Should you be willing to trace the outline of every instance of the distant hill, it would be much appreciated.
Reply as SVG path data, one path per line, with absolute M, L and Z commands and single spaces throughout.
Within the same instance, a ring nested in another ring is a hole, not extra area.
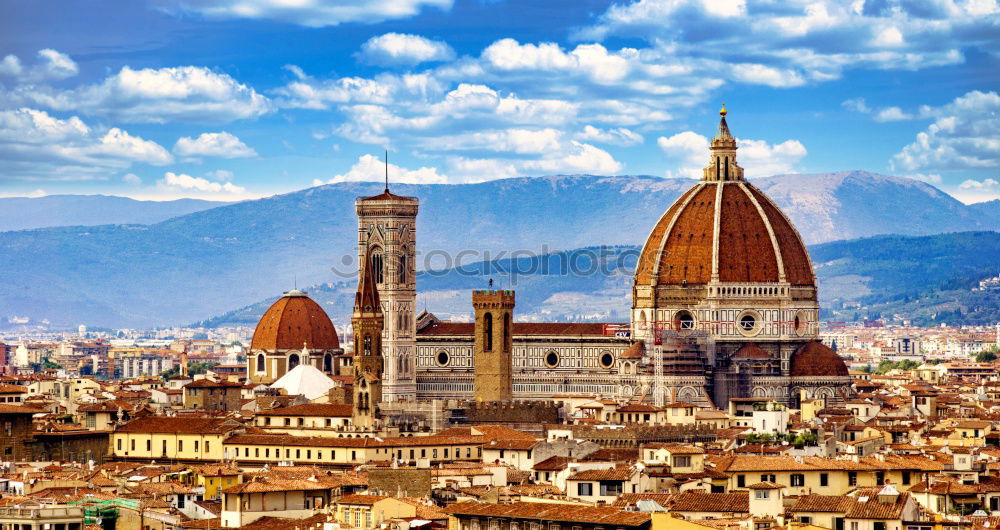
M 965 232 L 927 236 L 883 236 L 815 245 L 809 247 L 819 281 L 823 320 L 832 321 L 902 317 L 921 325 L 968 323 L 985 324 L 1000 321 L 1000 292 L 973 291 L 980 280 L 1000 274 L 1000 232 Z M 473 263 L 459 268 L 419 274 L 419 310 L 427 309 L 443 318 L 466 320 L 471 319 L 471 289 L 482 288 L 490 277 L 495 278 L 497 287 L 517 289 L 517 319 L 522 320 L 627 322 L 629 318 L 632 274 L 640 246 L 590 247 L 544 256 Z M 324 307 L 341 330 L 348 323 L 353 302 L 354 281 L 310 287 L 308 293 Z M 235 324 L 253 326 L 276 297 L 270 298 L 200 323 L 210 327 Z
M 341 183 L 321 186 L 287 194 L 212 208 L 150 224 L 62 227 L 0 233 L 0 251 L 13 258 L 0 271 L 0 305 L 3 317 L 17 316 L 55 324 L 117 327 L 183 324 L 207 318 L 272 297 L 289 288 L 297 277 L 299 285 L 334 285 L 351 280 L 357 228 L 353 202 L 356 197 L 381 192 L 381 183 Z M 418 269 L 434 255 L 433 268 L 448 268 L 441 255 L 452 256 L 460 250 L 479 251 L 466 259 L 465 263 L 498 257 L 498 252 L 528 251 L 538 254 L 603 245 L 641 245 L 664 210 L 695 181 L 641 176 L 610 177 L 558 176 L 508 179 L 468 185 L 392 185 L 395 193 L 418 196 L 421 200 L 418 221 Z M 918 181 L 854 171 L 821 175 L 782 176 L 752 180 L 785 208 L 808 244 L 892 233 L 919 235 L 968 230 L 996 230 L 999 205 L 966 206 L 930 185 Z M 555 300 L 575 313 L 591 313 L 591 299 Z M 428 307 L 435 308 L 437 301 L 427 298 Z
M 51 195 L 37 198 L 16 197 L 0 199 L 0 232 L 5 231 L 65 226 L 92 226 L 110 224 L 149 224 L 227 204 L 226 202 L 183 199 L 168 201 L 141 201 L 123 197 L 100 195 Z

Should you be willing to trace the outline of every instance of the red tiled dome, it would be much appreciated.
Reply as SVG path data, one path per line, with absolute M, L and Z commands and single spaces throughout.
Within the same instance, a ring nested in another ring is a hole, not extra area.
M 755 343 L 750 342 L 738 349 L 732 359 L 759 359 L 768 360 L 772 359 L 771 355 L 761 348 Z
M 666 212 L 654 227 L 643 248 L 636 270 L 636 285 L 653 285 L 707 284 L 715 272 L 720 282 L 778 282 L 783 280 L 793 285 L 815 285 L 812 267 L 804 244 L 790 222 L 762 191 L 744 180 L 702 181 L 680 197 Z M 713 259 L 714 248 L 718 249 L 717 260 Z
M 804 377 L 817 376 L 821 377 L 838 376 L 848 376 L 849 372 L 846 365 L 839 355 L 830 348 L 818 341 L 813 341 L 804 344 L 797 349 L 791 358 L 790 375 L 794 377 Z
M 302 349 L 304 345 L 311 349 L 323 350 L 340 348 L 339 339 L 335 329 L 327 314 L 318 304 L 300 291 L 294 290 L 287 293 L 270 307 L 261 318 L 255 330 L 251 344 L 251 350 L 279 350 Z

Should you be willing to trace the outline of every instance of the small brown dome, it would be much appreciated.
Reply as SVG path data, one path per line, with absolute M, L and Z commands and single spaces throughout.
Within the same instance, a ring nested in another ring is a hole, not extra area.
M 270 307 L 261 318 L 255 330 L 251 344 L 251 350 L 291 350 L 305 347 L 318 350 L 336 349 L 340 347 L 337 333 L 329 317 L 322 308 L 302 291 L 294 290 L 287 293 Z
M 797 349 L 791 358 L 790 376 L 795 377 L 815 377 L 848 376 L 849 372 L 847 366 L 839 355 L 830 348 L 818 341 L 813 341 L 804 344 Z
M 734 360 L 754 359 L 767 360 L 772 359 L 771 355 L 761 348 L 755 343 L 751 342 L 743 346 L 737 351 L 733 357 Z

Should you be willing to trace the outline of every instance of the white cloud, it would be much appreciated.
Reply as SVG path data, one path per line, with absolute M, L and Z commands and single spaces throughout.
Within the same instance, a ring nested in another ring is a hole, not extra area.
M 901 169 L 906 171 L 993 168 L 1000 166 L 1000 96 L 995 92 L 972 91 L 940 107 L 924 107 L 919 110 L 920 117 L 934 118 L 933 123 L 917 135 L 915 141 L 906 146 L 891 159 L 890 163 L 893 169 Z
M 921 181 L 929 184 L 936 185 L 940 185 L 942 182 L 942 176 L 939 174 L 931 174 L 915 173 L 906 176 L 912 179 Z
M 493 130 L 455 135 L 428 138 L 423 141 L 423 147 L 428 150 L 443 151 L 482 150 L 522 154 L 543 154 L 561 150 L 562 132 L 556 129 L 548 128 L 536 130 L 513 128 L 504 130 Z
M 453 50 L 445 43 L 428 39 L 417 35 L 394 33 L 387 33 L 379 36 L 373 37 L 364 43 L 361 48 L 360 57 L 370 63 L 384 65 L 413 65 L 430 61 L 447 61 L 453 59 L 455 55 Z
M 122 176 L 122 180 L 126 183 L 130 185 L 137 186 L 142 183 L 142 179 L 137 175 L 133 173 L 128 173 Z
M 865 98 L 861 97 L 844 100 L 841 104 L 845 109 L 850 110 L 855 112 L 866 113 L 870 113 L 871 111 L 866 102 Z
M 405 18 L 417 15 L 425 7 L 449 10 L 454 0 L 269 0 L 157 0 L 159 6 L 169 12 L 180 13 L 188 12 L 197 13 L 209 18 L 226 19 L 269 19 L 311 27 L 335 26 L 350 22 L 373 24 L 388 20 Z
M 164 178 L 157 181 L 157 188 L 165 192 L 178 192 L 204 196 L 242 196 L 246 194 L 246 189 L 231 182 L 220 183 L 182 173 L 166 172 Z
M 385 178 L 386 164 L 376 156 L 369 154 L 361 156 L 355 164 L 345 173 L 336 175 L 330 179 L 327 183 L 348 182 L 362 182 L 381 181 Z M 390 163 L 388 167 L 390 181 L 415 184 L 441 184 L 449 182 L 448 177 L 438 173 L 437 169 L 432 167 L 423 167 L 413 170 L 406 169 Z
M 226 158 L 255 157 L 257 153 L 245 144 L 237 137 L 225 131 L 215 133 L 203 133 L 197 138 L 185 137 L 179 138 L 172 150 L 180 156 L 191 157 L 208 156 Z
M 38 61 L 32 66 L 25 68 L 19 58 L 14 55 L 7 55 L 0 62 L 0 76 L 11 76 L 22 82 L 33 82 L 65 79 L 77 75 L 79 71 L 78 65 L 69 56 L 54 49 L 44 49 L 37 52 Z
M 614 3 L 597 19 L 597 23 L 578 32 L 576 38 L 601 40 L 609 37 L 642 38 L 651 44 L 668 46 L 675 55 L 691 60 L 708 59 L 727 65 L 752 64 L 750 68 L 738 66 L 731 70 L 737 80 L 785 86 L 836 79 L 847 69 L 868 68 L 889 70 L 921 68 L 963 62 L 963 49 L 977 48 L 991 54 L 1000 42 L 995 26 L 1000 7 L 996 1 L 887 2 L 823 0 L 797 0 L 781 3 L 764 0 L 725 2 L 710 0 L 638 0 L 633 2 Z
M 798 140 L 787 140 L 781 143 L 772 145 L 763 140 L 737 139 L 737 161 L 744 169 L 746 177 L 760 177 L 793 172 L 797 164 L 808 152 Z M 660 147 L 673 163 L 674 169 L 668 170 L 666 176 L 673 177 L 702 178 L 702 167 L 707 166 L 709 159 L 709 142 L 708 138 L 692 131 L 687 131 L 668 137 L 660 137 L 657 142 Z
M 992 178 L 986 178 L 982 180 L 967 179 L 961 183 L 956 191 L 953 195 L 960 200 L 967 203 L 972 203 L 1000 199 L 1000 181 Z
M 580 173 L 602 175 L 610 175 L 620 172 L 623 166 L 609 153 L 592 145 L 575 141 L 571 141 L 569 146 L 558 156 L 526 161 L 521 165 L 526 171 L 540 171 L 552 173 Z
M 598 128 L 588 124 L 584 128 L 581 132 L 577 133 L 573 138 L 583 141 L 590 141 L 625 146 L 641 144 L 644 140 L 643 136 L 624 127 L 619 128 L 605 129 Z
M 900 107 L 892 106 L 880 110 L 874 117 L 874 121 L 881 122 L 900 121 L 912 119 L 912 115 L 904 112 Z
M 105 178 L 107 173 L 126 168 L 137 162 L 158 165 L 170 164 L 174 158 L 158 143 L 133 136 L 117 127 L 104 130 L 93 130 L 76 116 L 65 119 L 55 118 L 44 111 L 28 108 L 0 111 L 0 171 L 6 178 L 23 178 L 43 180 L 55 180 Z
M 482 59 L 493 68 L 503 71 L 522 71 L 539 70 L 558 71 L 582 75 L 597 83 L 610 84 L 621 80 L 630 72 L 629 56 L 633 55 L 634 50 L 626 48 L 616 53 L 609 53 L 605 47 L 599 44 L 581 44 L 570 52 L 564 52 L 556 43 L 522 44 L 513 39 L 505 38 L 493 43 L 482 52 Z
M 200 67 L 190 66 L 134 70 L 127 66 L 100 83 L 67 90 L 61 90 L 42 85 L 23 85 L 6 94 L 7 99 L 34 104 L 56 110 L 80 112 L 86 114 L 108 116 L 127 122 L 146 122 L 161 123 L 169 121 L 226 122 L 240 119 L 255 118 L 271 111 L 271 102 L 252 88 L 238 82 L 227 74 Z
M 794 172 L 799 161 L 806 156 L 808 150 L 797 140 L 787 140 L 779 144 L 772 145 L 762 140 L 737 139 L 737 143 L 739 148 L 737 154 L 738 163 L 744 168 L 746 177 L 761 177 Z
M 686 131 L 672 135 L 670 138 L 662 137 L 658 138 L 657 143 L 676 169 L 667 172 L 668 177 L 700 178 L 702 174 L 702 169 L 707 163 L 709 156 L 709 143 L 706 137 L 692 131 Z
M 213 180 L 220 181 L 231 181 L 234 175 L 232 171 L 221 169 L 216 170 L 205 173 L 207 177 Z

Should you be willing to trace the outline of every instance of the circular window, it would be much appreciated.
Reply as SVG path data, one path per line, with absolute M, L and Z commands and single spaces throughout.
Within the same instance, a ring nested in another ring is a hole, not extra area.
M 793 323 L 794 327 L 794 331 L 796 335 L 801 336 L 806 334 L 808 328 L 806 314 L 802 311 L 798 311 L 795 316 Z
M 608 352 L 603 352 L 599 359 L 600 364 L 603 368 L 607 369 L 612 367 L 614 363 L 614 357 L 612 353 Z
M 695 320 L 691 313 L 687 311 L 679 311 L 675 316 L 675 325 L 677 330 L 689 330 L 694 329 L 695 325 Z
M 556 352 L 552 351 L 547 353 L 544 360 L 546 365 L 551 368 L 554 368 L 558 366 L 560 361 L 559 356 Z
M 445 351 L 441 351 L 437 353 L 436 361 L 439 366 L 447 366 L 450 360 L 449 354 Z
M 760 320 L 760 316 L 756 312 L 747 310 L 740 314 L 737 318 L 737 330 L 742 334 L 746 336 L 752 336 L 757 334 L 761 331 Z

